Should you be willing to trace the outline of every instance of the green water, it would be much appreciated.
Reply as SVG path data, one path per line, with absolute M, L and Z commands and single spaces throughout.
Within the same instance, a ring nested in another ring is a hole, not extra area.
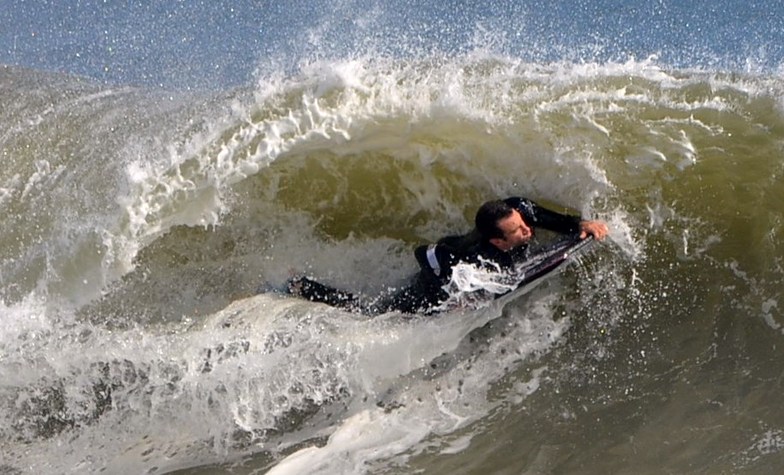
M 362 88 L 301 77 L 265 96 L 241 89 L 212 97 L 174 96 L 131 89 L 117 90 L 4 67 L 0 96 L 15 107 L 4 110 L 0 180 L 2 292 L 6 323 L 2 347 L 2 420 L 18 420 L 0 433 L 13 465 L 28 463 L 25 446 L 42 452 L 41 470 L 57 471 L 59 460 L 80 460 L 93 469 L 134 460 L 135 467 L 185 468 L 188 448 L 207 446 L 196 463 L 201 472 L 222 473 L 242 458 L 238 472 L 271 467 L 298 448 L 316 445 L 340 452 L 340 444 L 326 439 L 381 397 L 374 388 L 388 384 L 397 401 L 380 421 L 414 427 L 421 420 L 429 428 L 406 444 L 378 443 L 378 457 L 359 451 L 355 462 L 325 468 L 391 473 L 777 473 L 784 467 L 784 411 L 780 409 L 782 337 L 784 119 L 781 78 L 664 69 L 648 62 L 598 65 L 590 74 L 578 65 L 547 66 L 465 58 L 436 64 L 368 64 L 352 73 Z M 281 284 L 291 273 L 304 271 L 339 287 L 371 293 L 402 281 L 415 270 L 412 247 L 450 233 L 468 231 L 475 208 L 486 198 L 518 195 L 608 221 L 612 236 L 556 278 L 502 308 L 405 327 L 362 322 L 319 306 L 289 312 L 291 302 L 263 296 L 245 301 L 261 283 Z M 266 325 L 234 346 L 219 346 L 221 327 L 190 334 L 179 326 L 211 318 L 231 304 L 243 325 Z M 111 412 L 85 410 L 106 359 L 147 370 L 150 382 L 118 371 Z M 398 375 L 368 350 L 391 340 L 413 355 Z M 36 392 L 48 386 L 63 388 L 63 423 L 54 426 Z M 194 372 L 204 355 L 223 354 L 232 347 L 219 383 Z M 133 456 L 153 424 L 169 451 Z M 440 346 L 452 357 L 444 373 L 417 380 Z M 110 439 L 95 466 L 74 455 L 105 435 Z M 295 387 L 268 378 L 268 365 L 279 364 L 302 384 Z M 320 333 L 297 343 L 311 320 L 340 336 L 339 344 Z M 316 400 L 344 404 L 330 413 L 331 424 L 319 424 Z M 284 341 L 282 353 L 250 355 L 262 341 Z M 196 418 L 210 421 L 209 434 L 188 428 L 173 436 L 163 428 L 189 427 Z M 317 364 L 301 356 L 314 347 L 327 353 Z M 37 400 L 42 412 L 20 408 L 20 400 Z M 275 407 L 291 403 L 294 407 L 280 416 Z M 453 414 L 461 423 L 443 423 L 444 414 Z M 191 418 L 188 407 L 204 411 Z

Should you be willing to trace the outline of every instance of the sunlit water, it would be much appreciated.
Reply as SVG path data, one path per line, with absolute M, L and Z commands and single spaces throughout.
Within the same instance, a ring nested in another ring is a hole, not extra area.
M 784 113 L 779 3 L 632 4 L 611 2 L 426 6 L 417 2 L 263 5 L 106 6 L 95 1 L 66 6 L 13 2 L 3 12 L 0 78 L 0 309 L 0 473 L 349 473 L 776 473 L 784 469 L 784 412 L 780 407 L 782 352 Z M 487 198 L 521 195 L 609 222 L 611 237 L 524 294 L 435 316 L 384 315 L 372 319 L 270 292 L 298 271 L 339 287 L 370 294 L 401 284 L 416 270 L 412 248 L 449 233 L 468 231 L 477 205 Z

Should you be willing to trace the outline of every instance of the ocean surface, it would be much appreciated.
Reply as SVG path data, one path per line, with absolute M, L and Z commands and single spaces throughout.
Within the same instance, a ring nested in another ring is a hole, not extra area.
M 784 472 L 784 1 L 328 1 L 140 2 L 2 0 L 0 21 L 0 473 L 5 474 L 485 474 L 771 474 Z M 476 208 L 486 199 L 516 195 L 607 222 L 612 235 L 536 286 L 510 298 L 434 315 L 364 317 L 276 292 L 291 275 L 303 273 L 340 288 L 371 294 L 402 284 L 417 270 L 412 249 L 444 235 L 469 231 Z

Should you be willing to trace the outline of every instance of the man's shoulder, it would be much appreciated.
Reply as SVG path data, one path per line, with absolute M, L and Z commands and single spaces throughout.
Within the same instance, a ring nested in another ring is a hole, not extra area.
M 512 196 L 504 199 L 503 201 L 509 205 L 515 207 L 521 202 L 525 199 L 525 198 L 517 196 Z
M 528 198 L 520 196 L 512 196 L 502 200 L 509 205 L 513 207 L 518 207 L 522 205 L 532 205 L 536 203 Z
M 514 196 L 505 199 L 503 201 L 513 208 L 516 209 L 524 215 L 530 218 L 535 214 L 538 206 L 535 202 L 527 198 L 518 196 Z

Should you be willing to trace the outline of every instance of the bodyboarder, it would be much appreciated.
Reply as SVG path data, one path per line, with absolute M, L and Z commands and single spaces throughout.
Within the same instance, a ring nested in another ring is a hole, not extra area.
M 349 310 L 370 314 L 379 314 L 395 310 L 406 313 L 431 313 L 450 296 L 443 288 L 451 279 L 453 266 L 461 262 L 486 267 L 490 266 L 501 272 L 512 271 L 516 263 L 523 262 L 529 255 L 531 244 L 535 238 L 535 229 L 540 228 L 567 235 L 577 235 L 581 240 L 590 236 L 598 240 L 604 239 L 608 233 L 608 227 L 603 221 L 590 220 L 549 210 L 528 199 L 520 197 L 511 197 L 504 200 L 493 200 L 484 203 L 476 213 L 474 230 L 468 234 L 443 237 L 434 244 L 420 246 L 413 252 L 421 268 L 410 284 L 401 289 L 389 291 L 367 302 L 352 293 L 333 288 L 306 277 L 293 278 L 288 282 L 287 291 L 311 301 L 324 303 Z

